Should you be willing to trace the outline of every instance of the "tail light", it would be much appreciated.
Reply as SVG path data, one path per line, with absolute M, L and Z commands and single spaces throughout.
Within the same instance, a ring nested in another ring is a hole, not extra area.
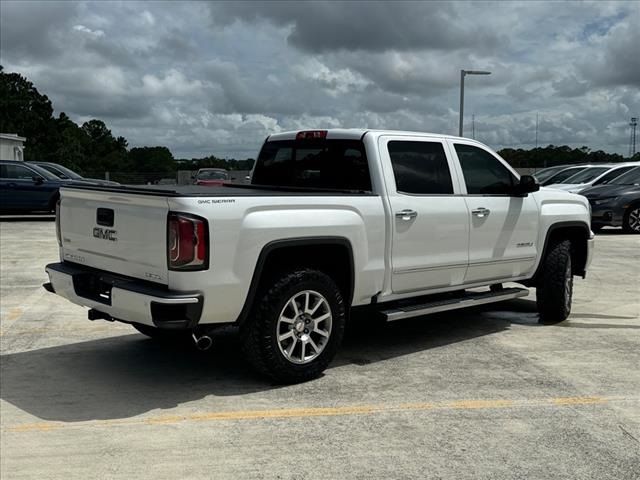
M 59 247 L 62 247 L 61 227 L 60 222 L 60 211 L 61 201 L 59 197 L 56 202 L 55 211 L 55 218 L 56 234 L 57 240 Z
M 167 247 L 168 265 L 170 270 L 178 270 L 182 271 L 193 270 L 206 270 L 209 265 L 209 248 L 208 225 L 207 221 L 203 218 L 192 215 L 177 213 L 170 213 L 168 217 L 168 232 Z

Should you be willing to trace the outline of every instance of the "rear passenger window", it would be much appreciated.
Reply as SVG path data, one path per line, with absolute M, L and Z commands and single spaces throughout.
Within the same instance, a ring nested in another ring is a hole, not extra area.
M 516 181 L 514 176 L 498 159 L 488 152 L 475 146 L 460 144 L 455 144 L 455 148 L 461 165 L 467 189 L 467 194 L 497 194 L 510 195 L 513 191 Z
M 404 141 L 389 141 L 388 148 L 396 183 L 396 188 L 398 192 L 413 194 L 453 194 L 453 188 L 451 175 L 442 143 L 436 142 Z
M 0 166 L 0 178 L 17 179 L 31 179 L 37 174 L 29 169 L 20 165 L 7 164 Z

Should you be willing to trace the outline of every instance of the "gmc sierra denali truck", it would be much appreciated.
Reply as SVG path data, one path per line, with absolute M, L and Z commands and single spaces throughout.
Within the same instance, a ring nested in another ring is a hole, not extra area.
M 96 186 L 63 187 L 57 211 L 57 228 L 61 262 L 46 266 L 50 281 L 44 288 L 90 309 L 88 318 L 124 321 L 150 337 L 192 335 L 199 347 L 208 347 L 217 328 L 236 324 L 245 356 L 257 370 L 279 382 L 299 382 L 319 376 L 337 353 L 350 312 L 363 307 L 389 321 L 520 297 L 535 287 L 541 322 L 562 322 L 570 313 L 574 275 L 584 277 L 593 252 L 589 204 L 583 196 L 539 187 L 532 176 L 520 176 L 492 150 L 475 140 L 426 133 L 335 129 L 279 133 L 266 138 L 247 185 L 187 186 L 170 189 Z M 504 282 L 519 282 L 524 288 L 505 288 Z

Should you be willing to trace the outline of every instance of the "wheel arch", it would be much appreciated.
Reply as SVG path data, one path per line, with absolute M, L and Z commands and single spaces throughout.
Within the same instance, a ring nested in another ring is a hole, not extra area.
M 347 238 L 335 236 L 318 236 L 283 239 L 271 241 L 264 246 L 259 254 L 245 301 L 236 323 L 241 324 L 247 319 L 257 295 L 262 286 L 278 277 L 278 275 L 297 267 L 315 268 L 329 275 L 336 283 L 344 297 L 347 308 L 351 305 L 354 291 L 355 275 L 354 257 L 352 244 Z
M 586 274 L 586 265 L 588 257 L 588 241 L 590 237 L 590 227 L 586 222 L 580 221 L 566 221 L 554 223 L 550 225 L 546 233 L 544 245 L 538 266 L 535 273 L 530 282 L 532 284 L 536 284 L 540 274 L 544 259 L 548 253 L 550 245 L 558 241 L 565 240 L 570 240 L 572 247 L 572 268 L 573 274 L 584 277 Z

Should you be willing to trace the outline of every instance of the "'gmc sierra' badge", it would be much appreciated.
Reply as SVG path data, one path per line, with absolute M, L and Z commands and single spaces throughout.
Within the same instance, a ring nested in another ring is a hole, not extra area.
M 110 229 L 104 229 L 96 226 L 93 230 L 93 236 L 96 238 L 107 240 L 115 242 L 117 241 L 117 231 Z

